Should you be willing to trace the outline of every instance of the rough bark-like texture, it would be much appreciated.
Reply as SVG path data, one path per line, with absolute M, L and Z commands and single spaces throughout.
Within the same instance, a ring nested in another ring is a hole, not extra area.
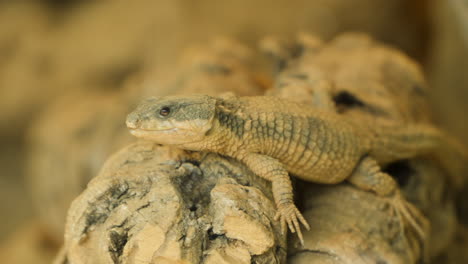
M 431 222 L 431 231 L 429 242 L 424 245 L 428 248 L 422 247 L 421 241 L 416 240 L 414 234 L 407 231 L 388 205 L 386 201 L 369 192 L 364 192 L 343 183 L 337 186 L 322 186 L 307 184 L 302 188 L 300 199 L 304 200 L 304 215 L 311 225 L 311 230 L 305 233 L 305 248 L 291 247 L 288 255 L 289 263 L 321 263 L 322 259 L 326 259 L 330 263 L 377 263 L 381 262 L 394 263 L 417 263 L 425 250 L 432 258 L 445 251 L 454 239 L 457 225 L 453 201 L 444 197 L 446 190 L 443 179 L 444 171 L 426 160 L 416 160 L 391 165 L 387 170 L 391 175 L 403 180 L 402 188 L 407 198 L 421 209 Z M 298 244 L 298 240 L 293 240 L 294 245 Z
M 129 146 L 112 157 L 106 164 L 99 175 L 91 181 L 88 187 L 73 203 L 69 212 L 66 231 L 64 253 L 56 263 L 87 263 L 272 263 L 283 263 L 286 256 L 285 239 L 280 233 L 278 224 L 273 220 L 275 209 L 271 194 L 263 180 L 257 177 L 233 160 L 227 160 L 211 153 L 196 161 L 182 152 L 151 143 L 141 142 Z

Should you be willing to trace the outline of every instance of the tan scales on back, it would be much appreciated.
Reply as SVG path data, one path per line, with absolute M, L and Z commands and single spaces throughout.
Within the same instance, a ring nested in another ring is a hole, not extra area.
M 361 137 L 356 137 L 357 133 L 349 123 L 340 124 L 338 116 L 321 111 L 304 107 L 300 105 L 274 97 L 246 97 L 241 99 L 219 101 L 217 108 L 219 118 L 216 133 L 231 140 L 225 142 L 226 145 L 211 147 L 209 143 L 201 143 L 200 148 L 237 158 L 241 160 L 249 153 L 261 153 L 275 158 L 282 162 L 290 172 L 306 180 L 324 183 L 334 183 L 339 182 L 346 178 L 354 167 L 351 164 L 359 160 L 367 149 L 361 149 L 357 146 L 368 145 Z M 206 138 L 212 136 L 210 131 Z

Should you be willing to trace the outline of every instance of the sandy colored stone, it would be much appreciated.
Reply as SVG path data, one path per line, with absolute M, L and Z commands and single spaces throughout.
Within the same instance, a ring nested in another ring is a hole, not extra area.
M 392 216 L 392 209 L 387 206 L 385 211 L 381 209 L 386 202 L 379 203 L 375 196 L 368 192 L 357 191 L 348 186 L 338 186 L 336 187 L 324 187 L 307 189 L 310 194 L 304 208 L 315 208 L 315 210 L 309 210 L 305 212 L 305 216 L 310 222 L 312 229 L 305 234 L 305 245 L 303 249 L 298 248 L 289 253 L 290 263 L 295 263 L 295 256 L 312 252 L 309 258 L 312 262 L 315 257 L 314 251 L 333 257 L 335 263 L 363 263 L 383 261 L 389 263 L 416 263 L 418 252 L 414 253 L 410 250 L 411 244 L 402 229 L 402 221 Z
M 305 248 L 298 247 L 298 241 L 292 242 L 297 248 L 291 247 L 288 257 L 290 263 L 302 263 L 307 260 L 316 262 L 310 263 L 321 263 L 321 258 L 326 257 L 330 263 L 362 263 L 384 261 L 391 263 L 417 263 L 418 255 L 423 254 L 422 250 L 427 250 L 431 259 L 437 263 L 436 257 L 450 248 L 456 236 L 457 224 L 453 201 L 447 201 L 442 193 L 447 187 L 443 181 L 444 171 L 440 168 L 424 159 L 417 159 L 408 164 L 405 172 L 388 171 L 395 177 L 405 177 L 408 182 L 402 186 L 403 191 L 408 199 L 422 210 L 431 223 L 431 232 L 427 249 L 421 248 L 420 242 L 416 240 L 414 234 L 408 232 L 385 201 L 371 193 L 359 191 L 348 184 L 332 187 L 307 184 L 301 193 L 301 199 L 304 199 L 305 216 L 310 222 L 312 229 L 305 234 Z
M 235 246 L 229 246 L 215 250 L 209 252 L 205 263 L 210 264 L 228 264 L 232 263 L 247 264 L 251 263 L 252 258 L 247 249 L 241 247 L 237 247 Z
M 160 263 L 165 260 L 169 263 L 198 263 L 207 257 L 206 262 L 222 259 L 228 263 L 233 259 L 251 260 L 260 263 L 279 263 L 285 256 L 285 250 L 280 254 L 275 253 L 277 247 L 285 248 L 285 237 L 280 235 L 279 228 L 272 218 L 275 212 L 271 194 L 263 180 L 254 176 L 238 163 L 213 154 L 202 157 L 198 163 L 182 152 L 142 141 L 123 149 L 108 160 L 98 176 L 89 183 L 88 187 L 71 205 L 66 224 L 64 253 L 56 260 L 58 264 L 65 259 L 70 263 L 113 263 L 117 261 L 132 263 L 143 261 L 147 263 Z M 255 238 L 246 233 L 249 229 L 259 233 Z M 179 161 L 185 159 L 189 162 Z M 246 192 L 245 188 L 252 190 Z
M 213 205 L 213 214 L 220 217 L 217 222 L 222 224 L 222 226 L 214 225 L 214 231 L 225 231 L 225 236 L 230 239 L 239 240 L 244 242 L 246 247 L 251 254 L 255 255 L 259 255 L 264 253 L 273 246 L 275 240 L 273 231 L 268 228 L 270 220 L 263 216 L 261 212 L 265 212 L 269 215 L 276 213 L 274 206 L 257 188 L 241 187 L 231 184 L 224 184 L 216 186 L 211 192 L 211 198 Z M 238 211 L 232 211 L 232 205 L 243 209 Z M 261 220 L 261 222 L 253 220 L 252 218 Z

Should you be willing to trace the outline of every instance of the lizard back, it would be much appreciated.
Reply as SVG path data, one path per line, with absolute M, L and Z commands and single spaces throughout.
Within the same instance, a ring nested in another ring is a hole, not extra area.
M 368 151 L 366 140 L 358 135 L 353 126 L 333 113 L 322 111 L 309 106 L 287 101 L 279 98 L 261 96 L 263 97 L 244 97 L 233 100 L 222 100 L 217 107 L 217 115 L 220 126 L 228 131 L 234 140 L 230 140 L 232 143 L 224 150 L 224 154 L 240 158 L 247 152 L 264 154 L 277 159 L 284 164 L 285 168 L 296 176 L 305 180 L 323 183 L 336 183 L 345 179 L 349 176 L 361 157 Z

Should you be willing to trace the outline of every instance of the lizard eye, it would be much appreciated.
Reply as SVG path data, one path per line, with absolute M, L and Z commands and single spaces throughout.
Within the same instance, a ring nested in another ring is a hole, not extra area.
M 171 110 L 170 109 L 169 107 L 165 107 L 161 108 L 159 112 L 160 116 L 161 116 L 165 117 L 169 115 Z

